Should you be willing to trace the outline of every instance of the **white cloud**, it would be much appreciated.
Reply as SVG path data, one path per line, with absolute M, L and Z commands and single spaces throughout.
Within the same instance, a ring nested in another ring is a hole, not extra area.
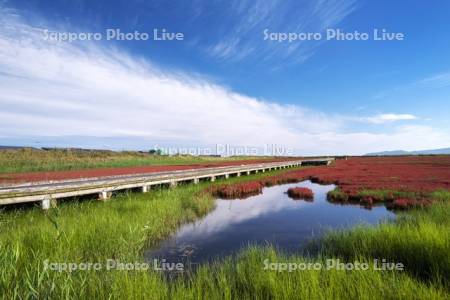
M 448 132 L 428 126 L 418 125 L 396 126 L 392 132 L 380 133 L 373 133 L 361 131 L 348 132 L 328 133 L 327 132 L 309 136 L 308 150 L 319 149 L 325 149 L 328 151 L 321 151 L 321 153 L 333 154 L 336 153 L 346 153 L 361 154 L 389 150 L 402 150 L 411 151 L 413 150 L 447 148 L 450 144 L 450 137 Z
M 135 59 L 120 51 L 86 45 L 82 48 L 66 43 L 51 43 L 44 40 L 40 31 L 22 24 L 18 24 L 0 33 L 0 66 L 2 71 L 0 86 L 1 91 L 0 134 L 15 135 L 75 135 L 106 136 L 124 134 L 202 143 L 222 143 L 251 145 L 260 144 L 265 140 L 275 143 L 290 143 L 298 138 L 296 131 L 332 130 L 336 124 L 325 117 L 300 107 L 289 107 L 241 95 L 205 80 L 191 79 L 186 75 L 166 73 L 155 68 L 146 61 Z
M 26 24 L 19 19 L 3 13 L 2 20 L 10 26 L 0 26 L 0 137 L 39 136 L 136 137 L 151 140 L 164 140 L 179 144 L 198 145 L 226 144 L 263 147 L 266 143 L 296 148 L 300 154 L 321 154 L 360 153 L 401 148 L 406 150 L 448 146 L 450 139 L 449 135 L 430 127 L 400 127 L 389 133 L 381 134 L 369 133 L 356 129 L 351 132 L 343 131 L 345 118 L 319 112 L 295 105 L 283 105 L 243 95 L 203 79 L 180 73 L 169 73 L 156 68 L 146 60 L 134 58 L 118 50 L 86 44 L 50 43 L 42 39 L 42 32 Z
M 363 118 L 360 120 L 375 124 L 389 123 L 392 122 L 408 120 L 414 120 L 418 119 L 417 117 L 411 114 L 399 114 L 390 113 L 386 114 L 380 114 L 370 117 Z
M 211 56 L 228 61 L 239 61 L 245 59 L 251 59 L 255 62 L 265 62 L 276 59 L 276 65 L 300 63 L 312 56 L 320 41 L 315 41 L 284 43 L 263 40 L 263 32 L 266 28 L 271 32 L 303 32 L 322 33 L 328 28 L 336 26 L 356 9 L 356 0 L 324 0 L 309 2 L 301 2 L 294 0 L 279 1 L 253 0 L 240 0 L 231 2 L 229 11 L 223 12 L 230 14 L 230 22 L 225 23 L 226 29 L 219 39 L 209 46 L 207 50 Z

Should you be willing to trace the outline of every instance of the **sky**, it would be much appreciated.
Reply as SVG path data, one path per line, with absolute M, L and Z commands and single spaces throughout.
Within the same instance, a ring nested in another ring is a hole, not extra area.
M 162 148 L 166 150 L 202 154 L 219 152 L 224 155 L 246 153 L 290 155 L 359 154 L 388 150 L 415 150 L 450 147 L 450 1 L 416 1 L 303 0 L 155 1 L 131 0 L 108 1 L 70 0 L 57 1 L 33 0 L 0 0 L 0 145 L 12 145 L 105 148 L 123 150 Z M 300 34 L 321 34 L 319 39 L 281 40 L 282 34 Z M 374 40 L 374 30 L 383 31 L 404 36 L 393 40 Z M 183 35 L 179 40 L 155 40 L 155 31 Z M 108 37 L 107 32 L 131 33 L 132 38 Z M 348 34 L 339 40 L 326 35 L 338 31 Z M 355 32 L 368 34 L 367 40 L 355 40 Z M 101 38 L 83 39 L 89 32 Z M 148 39 L 139 38 L 145 32 Z

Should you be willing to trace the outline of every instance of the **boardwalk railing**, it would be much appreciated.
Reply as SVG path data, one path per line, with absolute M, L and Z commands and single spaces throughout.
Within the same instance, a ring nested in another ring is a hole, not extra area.
M 56 203 L 56 199 L 94 194 L 98 194 L 99 200 L 104 200 L 109 198 L 113 192 L 122 190 L 139 188 L 143 192 L 147 192 L 152 186 L 163 185 L 175 186 L 181 182 L 191 182 L 195 184 L 202 180 L 215 181 L 217 177 L 227 178 L 230 176 L 238 176 L 278 169 L 285 168 L 295 167 L 303 165 L 320 164 L 329 165 L 335 158 L 325 158 L 323 159 L 313 159 L 241 165 L 237 166 L 213 167 L 163 172 L 159 172 L 88 178 L 65 180 L 50 182 L 39 182 L 29 183 L 0 187 L 0 205 L 30 202 L 41 202 L 42 208 L 47 209 Z

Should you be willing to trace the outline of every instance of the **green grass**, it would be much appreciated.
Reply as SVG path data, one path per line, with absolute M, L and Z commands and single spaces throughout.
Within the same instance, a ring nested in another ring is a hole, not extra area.
M 449 214 L 450 192 L 440 190 L 432 195 L 440 202 L 427 209 L 415 210 L 401 215 L 397 221 L 373 227 L 361 227 L 346 231 L 333 231 L 309 248 L 311 256 L 302 255 L 286 256 L 270 247 L 263 248 L 251 247 L 240 254 L 235 260 L 229 258 L 202 267 L 190 277 L 169 281 L 158 272 L 130 271 L 87 271 L 69 272 L 44 271 L 44 261 L 57 262 L 103 262 L 110 258 L 125 262 L 142 262 L 143 250 L 153 246 L 173 232 L 183 223 L 201 217 L 213 208 L 214 202 L 210 196 L 199 193 L 207 184 L 183 186 L 174 189 L 153 191 L 147 194 L 134 194 L 122 195 L 104 203 L 90 201 L 61 204 L 56 210 L 51 210 L 46 214 L 37 208 L 19 211 L 5 211 L 0 214 L 0 294 L 4 299 L 50 298 L 95 299 L 270 299 L 359 299 L 449 299 L 448 285 L 450 242 Z M 351 261 L 371 262 L 377 256 L 406 264 L 406 271 L 340 271 L 334 270 L 283 272 L 264 270 L 264 259 L 273 262 L 321 262 L 330 257 Z M 246 177 L 232 178 L 231 182 L 245 181 L 272 175 L 283 171 L 278 171 Z
M 47 150 L 22 149 L 18 150 L 0 150 L 0 173 L 30 172 L 33 171 L 51 171 L 72 170 L 96 168 L 125 167 L 152 165 L 169 165 L 218 162 L 242 159 L 260 159 L 265 157 L 214 157 L 183 155 L 176 155 L 172 156 L 164 155 L 151 155 L 147 153 L 131 152 L 132 151 L 117 152 L 107 151 Z
M 348 200 L 348 195 L 342 191 L 342 190 L 337 187 L 335 189 L 328 192 L 327 195 L 328 198 L 331 198 L 337 201 L 343 202 L 347 202 Z
M 437 285 L 427 284 L 403 273 L 374 271 L 372 268 L 366 271 L 342 271 L 333 269 L 329 270 L 324 267 L 320 270 L 281 272 L 273 270 L 264 270 L 264 261 L 288 263 L 319 263 L 326 267 L 326 260 L 323 256 L 310 259 L 300 256 L 286 256 L 279 253 L 272 248 L 252 247 L 241 253 L 235 261 L 227 259 L 220 264 L 210 267 L 204 267 L 187 283 L 177 281 L 171 295 L 178 299 L 283 299 L 444 299 L 448 296 L 447 292 Z M 362 258 L 360 262 L 367 261 Z
M 385 258 L 390 261 L 403 263 L 407 272 L 412 276 L 421 280 L 437 282 L 449 288 L 448 276 L 450 272 L 450 210 L 449 203 L 438 203 L 424 210 L 417 210 L 405 213 L 399 213 L 397 220 L 393 222 L 386 222 L 374 227 L 366 226 L 357 227 L 347 231 L 343 230 L 330 232 L 325 238 L 315 243 L 317 247 L 324 256 L 336 256 L 349 261 L 360 258 Z
M 168 235 L 183 223 L 193 220 L 203 215 L 213 207 L 213 199 L 205 195 L 192 196 L 198 191 L 199 187 L 185 187 L 169 190 L 154 191 L 148 194 L 133 194 L 120 196 L 106 203 L 91 201 L 66 204 L 45 214 L 37 209 L 14 213 L 10 212 L 2 214 L 2 223 L 0 239 L 0 290 L 5 298 L 24 297 L 38 297 L 45 298 L 51 295 L 60 298 L 67 294 L 74 296 L 78 293 L 87 297 L 106 297 L 123 279 L 121 272 L 106 272 L 91 273 L 81 272 L 72 274 L 43 271 L 43 262 L 47 259 L 51 262 L 103 262 L 107 259 L 115 259 L 127 262 L 142 261 L 142 249 L 153 246 L 157 242 Z M 152 275 L 155 281 L 160 276 Z M 130 274 L 125 276 L 135 277 Z
M 366 190 L 359 191 L 357 195 L 359 197 L 373 197 L 379 200 L 379 201 L 383 201 L 392 200 L 396 198 L 405 198 L 412 199 L 421 198 L 419 197 L 423 195 L 421 193 L 413 192 L 402 191 L 392 190 L 382 190 L 364 189 Z

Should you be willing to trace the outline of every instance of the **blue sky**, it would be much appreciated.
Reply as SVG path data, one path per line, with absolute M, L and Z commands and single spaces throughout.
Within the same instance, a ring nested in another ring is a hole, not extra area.
M 0 1 L 2 16 L 0 38 L 1 96 L 0 143 L 39 144 L 145 149 L 157 144 L 167 146 L 209 146 L 217 144 L 259 147 L 273 143 L 293 150 L 297 154 L 347 153 L 356 154 L 380 150 L 437 148 L 450 146 L 449 100 L 450 92 L 450 74 L 449 3 L 445 1 L 366 1 L 348 0 L 314 1 L 60 1 L 15 1 Z M 44 40 L 42 31 L 46 29 L 54 32 L 105 32 L 108 28 L 151 33 L 156 29 L 184 33 L 183 41 L 95 41 L 57 42 Z M 338 41 L 334 40 L 281 42 L 264 40 L 263 30 L 267 29 L 271 32 L 324 32 L 330 28 L 350 32 L 368 32 L 371 36 L 375 28 L 404 34 L 405 40 L 398 41 Z

